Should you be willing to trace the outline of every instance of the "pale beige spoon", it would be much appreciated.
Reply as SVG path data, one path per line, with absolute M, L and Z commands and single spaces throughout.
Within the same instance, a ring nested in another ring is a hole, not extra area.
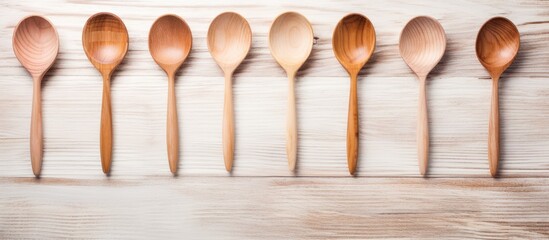
M 288 100 L 287 129 L 287 137 L 286 149 L 290 172 L 295 170 L 297 155 L 297 123 L 294 84 L 295 86 L 295 77 L 299 68 L 305 63 L 311 52 L 314 39 L 313 30 L 309 21 L 301 14 L 294 12 L 286 12 L 277 17 L 272 24 L 269 33 L 269 45 L 271 53 L 275 59 L 286 72 L 289 79 Z
M 168 158 L 170 170 L 173 174 L 177 173 L 179 154 L 179 133 L 175 91 L 175 75 L 177 71 L 186 59 L 190 52 L 192 47 L 192 34 L 190 28 L 183 19 L 175 15 L 170 14 L 159 17 L 153 24 L 149 32 L 149 51 L 155 61 L 166 73 L 168 77 L 168 97 L 167 124 L 166 135 Z
M 421 175 L 425 175 L 428 167 L 429 139 L 428 117 L 426 93 L 426 78 L 430 71 L 436 66 L 443 56 L 446 48 L 446 36 L 443 28 L 437 20 L 433 18 L 425 16 L 422 16 L 411 19 L 406 25 L 402 31 L 399 45 L 401 57 L 418 77 L 420 82 L 418 117 L 417 128 L 418 159 L 419 165 L 419 170 Z
M 483 25 L 479 31 L 476 42 L 476 53 L 479 60 L 489 73 L 492 78 L 492 86 L 491 109 L 489 124 L 488 155 L 491 175 L 495 177 L 497 173 L 499 158 L 499 149 L 500 151 L 499 136 L 499 80 L 501 75 L 511 64 L 518 53 L 520 46 L 520 34 L 516 26 L 509 20 L 503 17 L 496 17 L 489 20 Z
M 34 175 L 38 177 L 41 172 L 43 148 L 43 141 L 41 97 L 41 83 L 44 76 L 53 64 L 57 56 L 59 47 L 59 41 L 57 32 L 53 25 L 43 17 L 37 16 L 28 16 L 19 22 L 14 30 L 13 39 L 13 49 L 17 58 L 24 67 L 30 74 L 33 80 L 33 96 L 31 120 L 30 141 L 30 151 L 32 168 Z
M 217 16 L 210 25 L 207 38 L 208 48 L 210 53 L 224 73 L 225 77 L 225 81 L 223 127 L 222 131 L 223 135 L 223 151 L 225 166 L 227 171 L 231 171 L 234 159 L 234 118 L 233 107 L 232 84 L 232 76 L 234 72 L 244 59 L 250 50 L 252 33 L 249 25 L 245 18 L 238 14 L 233 12 L 226 12 Z
M 252 31 L 246 19 L 238 14 L 233 12 L 225 12 L 216 17 L 212 22 L 208 31 L 208 50 L 219 66 L 223 71 L 225 75 L 225 104 L 223 108 L 223 158 L 225 162 L 225 168 L 229 173 L 233 167 L 234 157 L 234 124 L 233 101 L 232 76 L 237 67 L 240 65 L 250 50 L 252 43 Z

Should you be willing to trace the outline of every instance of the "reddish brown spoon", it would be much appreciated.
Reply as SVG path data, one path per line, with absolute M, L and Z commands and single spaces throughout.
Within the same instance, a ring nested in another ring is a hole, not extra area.
M 499 96 L 498 92 L 500 75 L 511 65 L 517 54 L 520 46 L 520 34 L 516 26 L 508 19 L 501 17 L 496 17 L 487 21 L 480 29 L 477 37 L 476 46 L 476 50 L 477 56 L 482 65 L 486 68 L 492 78 L 492 86 L 491 111 L 489 123 L 488 155 L 491 175 L 495 177 L 497 173 L 499 158 Z
M 349 100 L 347 136 L 347 150 L 348 168 L 351 175 L 355 173 L 357 164 L 359 137 L 359 131 L 357 82 L 358 74 L 362 68 L 370 58 L 374 52 L 376 41 L 376 37 L 375 28 L 368 18 L 360 14 L 349 14 L 339 21 L 333 34 L 333 50 L 336 57 L 349 74 L 351 81 Z
M 31 121 L 30 149 L 32 169 L 35 176 L 39 176 L 41 171 L 43 147 L 42 136 L 43 135 L 42 126 L 41 95 L 41 82 L 43 77 L 47 71 L 53 64 L 58 54 L 59 44 L 58 35 L 55 28 L 49 21 L 42 17 L 38 16 L 29 16 L 22 20 L 15 28 L 13 38 L 13 49 L 17 58 L 33 78 L 33 99 Z

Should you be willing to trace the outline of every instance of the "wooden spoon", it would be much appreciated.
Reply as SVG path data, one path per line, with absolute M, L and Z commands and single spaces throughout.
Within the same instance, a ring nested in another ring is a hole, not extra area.
M 59 43 L 57 31 L 51 23 L 45 18 L 38 16 L 30 16 L 21 20 L 15 28 L 13 36 L 13 49 L 17 58 L 24 67 L 30 74 L 33 80 L 33 96 L 31 120 L 30 141 L 30 147 L 31 163 L 33 172 L 36 177 L 40 175 L 42 163 L 43 146 L 42 137 L 43 133 L 42 128 L 41 93 L 41 83 L 44 75 L 53 64 L 57 56 L 59 47 Z
M 100 142 L 101 160 L 103 172 L 107 175 L 110 171 L 112 152 L 112 123 L 111 110 L 110 87 L 110 79 L 113 72 L 125 57 L 128 49 L 128 32 L 122 20 L 117 16 L 111 13 L 97 13 L 89 18 L 84 26 L 82 38 L 83 46 L 85 52 L 89 60 L 99 71 L 103 78 L 103 89 L 102 104 L 101 123 Z
M 245 18 L 238 14 L 233 12 L 226 12 L 217 16 L 212 22 L 209 27 L 207 39 L 209 52 L 222 70 L 225 76 L 224 111 L 222 128 L 223 140 L 223 153 L 226 170 L 230 172 L 232 168 L 234 157 L 234 130 L 232 84 L 232 76 L 235 70 L 245 58 L 250 50 L 252 34 L 251 29 Z
M 506 18 L 500 17 L 496 17 L 487 21 L 481 28 L 477 36 L 476 45 L 476 53 L 479 60 L 489 73 L 492 79 L 491 113 L 489 123 L 488 154 L 491 175 L 495 177 L 497 173 L 499 157 L 499 98 L 498 93 L 500 76 L 511 64 L 517 55 L 520 45 L 520 34 L 517 28 L 511 21 Z
M 272 24 L 269 33 L 269 45 L 271 53 L 280 66 L 286 71 L 289 81 L 287 128 L 287 141 L 286 148 L 289 167 L 291 171 L 295 170 L 297 154 L 297 124 L 295 98 L 294 84 L 297 71 L 302 66 L 309 56 L 312 49 L 314 38 L 312 26 L 308 20 L 301 14 L 294 12 L 286 12 L 277 17 Z
M 374 51 L 376 43 L 376 34 L 373 26 L 369 19 L 362 15 L 353 13 L 346 16 L 340 20 L 335 29 L 333 35 L 333 50 L 336 57 L 340 63 L 350 75 L 351 81 L 349 101 L 347 136 L 347 155 L 349 172 L 352 176 L 356 170 L 358 154 L 359 128 L 358 113 L 357 90 L 357 76 L 361 69 L 370 58 Z
M 429 73 L 438 63 L 444 54 L 446 46 L 446 36 L 443 28 L 437 20 L 433 18 L 425 16 L 419 16 L 409 21 L 401 32 L 399 45 L 401 57 L 416 74 L 420 80 L 419 103 L 418 113 L 417 132 L 418 156 L 420 175 L 426 175 L 428 164 L 429 142 L 428 115 L 426 93 L 426 78 Z
M 170 169 L 173 174 L 177 173 L 178 164 L 179 142 L 179 135 L 175 91 L 175 74 L 190 53 L 192 46 L 192 34 L 190 28 L 183 19 L 175 15 L 170 14 L 159 17 L 153 24 L 149 33 L 149 51 L 156 63 L 165 71 L 168 76 L 168 101 L 167 128 L 166 132 L 167 138 L 167 150 Z

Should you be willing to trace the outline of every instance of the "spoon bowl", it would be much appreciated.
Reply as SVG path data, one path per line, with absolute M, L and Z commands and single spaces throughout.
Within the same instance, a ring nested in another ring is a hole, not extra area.
M 499 80 L 502 73 L 511 65 L 519 51 L 520 45 L 520 34 L 517 28 L 509 19 L 502 17 L 496 17 L 487 21 L 481 28 L 477 36 L 476 45 L 476 54 L 480 62 L 489 73 L 492 79 L 492 86 L 491 109 L 489 124 L 488 155 L 491 176 L 496 177 L 499 161 L 499 154 L 500 150 L 499 137 Z
M 286 149 L 290 172 L 295 170 L 297 155 L 297 124 L 295 98 L 295 77 L 298 70 L 305 62 L 311 53 L 314 39 L 313 30 L 309 21 L 301 14 L 294 12 L 286 12 L 277 17 L 272 24 L 269 33 L 269 46 L 271 53 L 280 66 L 286 71 L 289 80 L 288 91 L 288 112 L 287 116 Z
M 15 28 L 13 36 L 13 49 L 16 56 L 25 69 L 29 72 L 33 79 L 33 99 L 31 119 L 30 142 L 30 151 L 32 168 L 34 175 L 38 177 L 41 172 L 43 149 L 43 142 L 42 137 L 43 133 L 42 126 L 41 95 L 41 82 L 43 77 L 53 64 L 58 54 L 59 46 L 59 41 L 57 32 L 53 25 L 45 18 L 38 16 L 29 16 L 20 21 Z
M 446 47 L 446 38 L 444 29 L 436 19 L 426 16 L 420 16 L 409 21 L 401 32 L 399 46 L 401 57 L 418 77 L 420 81 L 417 129 L 418 158 L 420 175 L 425 175 L 428 167 L 429 143 L 429 136 L 428 117 L 426 93 L 426 78 L 429 73 L 439 62 L 443 57 Z
M 190 28 L 184 20 L 178 16 L 172 14 L 168 14 L 160 17 L 155 21 L 151 27 L 149 34 L 149 51 L 156 63 L 169 74 L 174 72 L 181 66 L 188 56 L 191 50 L 192 44 L 192 34 Z
M 224 72 L 232 73 L 241 63 L 245 58 L 250 50 L 252 33 L 249 24 L 245 18 L 238 14 L 233 12 L 226 12 L 217 16 L 210 25 L 207 38 L 208 48 L 211 54 L 214 59 Z
M 251 29 L 245 18 L 238 14 L 233 12 L 226 12 L 217 16 L 210 25 L 207 38 L 208 48 L 210 53 L 219 66 L 223 71 L 225 76 L 224 107 L 223 121 L 222 126 L 223 151 L 225 167 L 228 172 L 232 171 L 232 167 L 234 160 L 234 122 L 232 88 L 232 74 L 245 58 L 250 50 L 252 35 Z
M 410 20 L 402 31 L 400 37 L 399 48 L 401 56 L 410 68 L 419 76 L 425 76 L 436 66 L 443 56 L 446 48 L 446 38 L 444 30 L 440 23 L 436 19 L 426 16 L 421 16 Z
M 347 156 L 349 172 L 352 176 L 355 173 L 357 164 L 358 154 L 359 133 L 357 80 L 358 74 L 362 68 L 370 58 L 374 51 L 376 43 L 376 35 L 374 27 L 368 18 L 360 14 L 353 13 L 346 16 L 340 20 L 335 29 L 333 35 L 333 40 L 332 44 L 334 53 L 337 59 L 349 74 L 351 78 L 349 101 L 347 136 Z
M 149 52 L 157 64 L 165 71 L 168 76 L 168 93 L 167 128 L 166 132 L 168 159 L 170 170 L 174 175 L 177 173 L 179 154 L 179 133 L 177 112 L 175 90 L 175 75 L 177 71 L 189 55 L 192 47 L 192 34 L 190 28 L 183 19 L 175 15 L 170 14 L 159 17 L 153 24 L 149 32 Z
M 499 77 L 511 64 L 518 53 L 520 45 L 520 34 L 516 26 L 511 21 L 506 18 L 500 17 L 496 17 L 487 21 L 481 28 L 477 36 L 476 47 L 476 51 L 477 57 L 482 65 L 486 68 L 492 77 Z
M 84 50 L 88 58 L 95 67 L 103 74 L 111 74 L 112 72 L 124 58 L 128 50 L 129 36 L 125 25 L 119 17 L 110 13 L 97 13 L 89 18 L 84 27 L 82 38 Z
M 287 12 L 278 16 L 272 24 L 269 34 L 269 46 L 272 54 L 275 59 L 288 73 L 295 72 L 303 65 L 311 53 L 314 39 L 313 30 L 309 21 L 301 14 L 294 12 Z
M 113 72 L 122 61 L 127 53 L 129 42 L 129 38 L 127 30 L 121 19 L 116 15 L 109 13 L 97 13 L 88 19 L 83 29 L 82 40 L 84 50 L 91 63 L 96 67 L 103 77 L 103 85 L 102 106 L 101 121 L 100 146 L 102 169 L 105 174 L 110 174 L 112 151 L 112 120 L 110 90 L 110 79 Z
M 374 27 L 370 20 L 366 17 L 360 14 L 353 13 L 346 16 L 338 22 L 333 34 L 333 50 L 337 59 L 344 68 L 351 74 L 357 74 L 370 58 L 374 51 L 376 43 L 376 35 Z
M 13 36 L 13 47 L 16 57 L 29 73 L 34 77 L 39 77 L 47 72 L 54 62 L 57 56 L 59 47 L 59 43 L 57 31 L 47 19 L 39 16 L 29 16 L 19 22 L 19 23 L 15 28 Z

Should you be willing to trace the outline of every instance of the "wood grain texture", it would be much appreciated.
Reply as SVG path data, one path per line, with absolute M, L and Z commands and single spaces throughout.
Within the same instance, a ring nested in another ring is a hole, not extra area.
M 37 180 L 26 178 L 1 179 L 0 211 L 0 235 L 4 238 L 177 238 L 183 236 L 187 239 L 352 239 L 379 238 L 458 239 L 492 239 L 513 238 L 546 239 L 549 235 L 549 223 L 547 197 L 549 183 L 547 179 L 441 179 L 414 179 L 340 178 L 336 179 L 314 178 L 184 178 L 161 177 L 138 180 L 78 180 L 47 178 Z
M 347 239 L 382 238 L 521 238 L 542 239 L 548 236 L 549 119 L 549 31 L 549 2 L 532 0 L 504 1 L 432 1 L 428 2 L 392 1 L 262 1 L 176 1 L 80 1 L 56 0 L 38 3 L 30 0 L 7 0 L 0 3 L 0 202 L 0 238 L 174 238 L 185 236 L 191 239 Z M 43 14 L 56 26 L 60 37 L 60 55 L 42 82 L 44 133 L 44 163 L 40 180 L 33 178 L 30 163 L 28 123 L 31 113 L 32 82 L 13 54 L 10 37 L 17 22 L 26 15 Z M 112 77 L 112 102 L 114 135 L 113 162 L 110 178 L 102 174 L 98 139 L 102 84 L 82 50 L 81 31 L 89 15 L 109 10 L 122 18 L 130 34 L 130 43 L 127 56 Z M 418 82 L 398 53 L 399 33 L 410 18 L 427 14 L 437 18 L 445 29 L 448 41 L 445 56 L 431 73 L 426 84 L 429 110 L 430 158 L 428 177 L 423 179 L 418 172 L 416 134 Z M 166 132 L 167 78 L 149 54 L 147 40 L 150 27 L 157 17 L 172 12 L 183 17 L 193 32 L 193 50 L 176 76 L 177 105 L 181 150 L 178 175 L 175 179 L 166 169 Z M 289 172 L 286 157 L 285 122 L 288 82 L 284 71 L 271 56 L 268 46 L 268 30 L 276 16 L 287 11 L 301 12 L 311 23 L 317 39 L 309 58 L 297 75 L 295 86 L 299 138 L 297 172 Z M 501 149 L 498 178 L 492 179 L 489 172 L 487 141 L 492 81 L 475 56 L 475 39 L 482 24 L 496 14 L 512 19 L 521 33 L 521 49 L 515 61 L 503 75 L 500 82 Z M 377 45 L 374 55 L 358 75 L 358 102 L 360 143 L 356 177 L 349 177 L 346 155 L 346 128 L 350 87 L 348 73 L 339 64 L 332 51 L 333 30 L 340 19 L 349 13 L 357 11 L 370 19 L 377 30 Z M 209 53 L 206 42 L 208 26 L 215 17 L 225 11 L 237 12 L 247 19 L 253 32 L 250 53 L 234 73 L 233 86 L 235 129 L 235 162 L 231 173 L 226 172 L 223 162 L 222 128 L 224 99 L 224 74 Z
M 499 80 L 502 74 L 511 64 L 517 55 L 520 47 L 520 33 L 514 24 L 508 19 L 501 17 L 494 17 L 486 22 L 481 28 L 477 36 L 476 47 L 477 56 L 482 65 L 486 68 L 492 78 L 492 90 L 491 107 L 489 124 L 488 155 L 491 175 L 495 177 L 497 173 L 500 153 L 499 94 Z
M 53 64 L 58 54 L 59 44 L 58 35 L 53 25 L 45 18 L 38 16 L 32 15 L 21 20 L 14 29 L 12 43 L 14 54 L 31 76 L 33 81 L 33 89 L 31 122 L 30 135 L 30 150 L 32 170 L 35 176 L 39 176 L 41 171 L 43 152 L 42 106 L 41 89 L 41 84 L 43 77 Z

